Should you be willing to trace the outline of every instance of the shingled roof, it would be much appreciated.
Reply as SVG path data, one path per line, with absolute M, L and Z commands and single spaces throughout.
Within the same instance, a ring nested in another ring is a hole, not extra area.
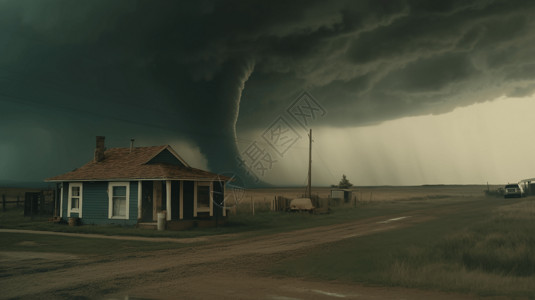
M 127 148 L 112 148 L 104 151 L 104 158 L 100 161 L 91 161 L 79 168 L 67 173 L 46 179 L 45 181 L 53 182 L 68 181 L 89 181 L 132 180 L 196 180 L 200 181 L 207 180 L 224 180 L 228 179 L 213 173 L 190 167 L 187 164 L 168 144 L 164 146 L 141 147 Z M 166 157 L 171 158 L 171 162 L 162 162 L 161 157 Z

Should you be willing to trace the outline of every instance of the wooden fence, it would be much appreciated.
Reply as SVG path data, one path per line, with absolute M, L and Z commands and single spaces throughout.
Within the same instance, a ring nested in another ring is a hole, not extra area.
M 57 210 L 56 199 L 56 194 L 55 190 L 42 190 L 38 191 L 34 190 L 29 191 L 24 189 L 10 189 L 1 191 L 0 190 L 2 210 L 4 212 L 11 209 L 17 209 L 24 208 L 24 215 L 29 216 L 38 214 L 43 215 L 48 215 L 53 216 L 55 211 Z

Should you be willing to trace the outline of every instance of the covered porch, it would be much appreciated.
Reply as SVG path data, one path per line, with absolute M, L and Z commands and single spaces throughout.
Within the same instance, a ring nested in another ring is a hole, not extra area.
M 138 227 L 155 228 L 158 218 L 158 213 L 165 213 L 166 229 L 176 230 L 185 229 L 193 227 L 203 227 L 216 226 L 224 223 L 227 215 L 225 204 L 225 181 L 167 180 L 142 180 L 138 182 Z

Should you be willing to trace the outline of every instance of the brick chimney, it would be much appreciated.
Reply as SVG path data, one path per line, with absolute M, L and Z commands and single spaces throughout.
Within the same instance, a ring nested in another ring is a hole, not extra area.
M 105 143 L 105 137 L 103 136 L 96 136 L 96 147 L 94 153 L 94 162 L 99 162 L 103 160 L 104 159 Z

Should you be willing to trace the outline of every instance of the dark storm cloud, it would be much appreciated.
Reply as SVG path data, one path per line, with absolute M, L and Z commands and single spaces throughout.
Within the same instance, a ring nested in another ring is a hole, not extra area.
M 2 151 L 17 154 L 16 148 L 39 149 L 36 161 L 56 155 L 62 168 L 74 165 L 67 153 L 77 152 L 77 162 L 88 160 L 83 148 L 92 147 L 92 136 L 102 134 L 126 141 L 132 136 L 147 140 L 169 137 L 191 141 L 199 146 L 214 171 L 225 171 L 234 167 L 236 148 L 236 123 L 240 130 L 260 130 L 289 105 L 299 91 L 307 89 L 322 102 L 329 114 L 320 121 L 335 126 L 358 126 L 406 116 L 444 113 L 457 107 L 492 99 L 502 95 L 525 96 L 534 93 L 534 4 L 526 1 L 190 1 L 0 1 L 0 90 Z M 14 172 L 17 168 L 14 163 L 4 164 Z M 19 160 L 31 156 L 18 153 Z

